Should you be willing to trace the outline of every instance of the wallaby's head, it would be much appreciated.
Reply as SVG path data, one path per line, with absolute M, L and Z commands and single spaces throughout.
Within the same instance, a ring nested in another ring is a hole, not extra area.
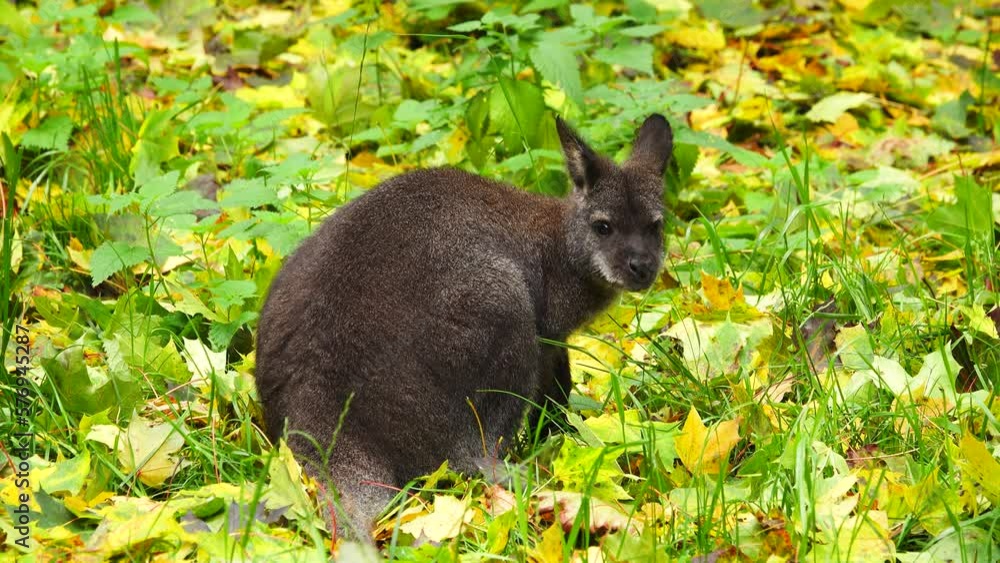
M 655 279 L 662 261 L 663 174 L 672 152 L 672 130 L 664 116 L 652 114 L 637 131 L 632 154 L 620 167 L 607 158 L 594 152 L 569 126 L 557 117 L 557 127 L 573 189 L 570 199 L 572 209 L 566 224 L 567 243 L 571 260 L 589 274 L 596 283 L 616 289 L 640 290 L 649 287 Z

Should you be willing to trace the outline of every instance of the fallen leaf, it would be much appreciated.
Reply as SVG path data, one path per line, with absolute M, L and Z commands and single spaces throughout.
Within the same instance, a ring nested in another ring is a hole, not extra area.
M 118 458 L 125 472 L 134 472 L 145 485 L 160 486 L 186 462 L 173 457 L 185 443 L 183 435 L 173 424 L 162 422 L 153 422 L 141 418 L 137 413 L 133 413 L 131 421 L 118 442 Z
M 536 495 L 539 501 L 538 513 L 543 516 L 549 515 L 557 518 L 564 531 L 569 532 L 581 522 L 585 522 L 588 530 L 596 534 L 606 534 L 625 529 L 631 533 L 640 533 L 643 525 L 628 512 L 619 507 L 582 493 L 563 491 L 544 491 Z
M 563 531 L 560 525 L 556 524 L 549 528 L 542 534 L 541 539 L 530 552 L 528 560 L 539 563 L 563 563 L 564 540 Z
M 847 111 L 861 106 L 872 99 L 872 95 L 867 93 L 839 92 L 824 98 L 814 105 L 806 115 L 807 118 L 815 122 L 820 122 L 824 121 L 834 123 Z
M 429 540 L 439 542 L 457 537 L 461 532 L 463 525 L 471 522 L 474 514 L 469 505 L 468 501 L 445 495 L 435 495 L 431 511 L 401 525 L 400 530 L 417 538 L 425 537 Z
M 716 424 L 709 428 L 704 425 L 697 410 L 692 407 L 680 435 L 676 439 L 675 443 L 678 455 L 686 468 L 693 474 L 718 474 L 733 448 L 740 441 L 738 420 L 724 421 Z
M 962 438 L 959 445 L 959 449 L 964 459 L 960 463 L 965 474 L 980 486 L 985 496 L 995 506 L 1000 503 L 1000 464 L 984 443 L 980 441 L 970 434 L 966 433 Z
M 702 291 L 714 310 L 719 311 L 727 311 L 740 304 L 745 304 L 745 300 L 742 289 L 734 289 L 728 279 L 722 279 L 716 278 L 703 271 L 701 275 Z

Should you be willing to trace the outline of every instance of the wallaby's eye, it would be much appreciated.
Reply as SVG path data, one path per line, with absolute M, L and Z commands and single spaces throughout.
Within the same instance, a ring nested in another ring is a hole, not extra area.
M 610 224 L 605 221 L 597 221 L 592 224 L 593 231 L 601 236 L 607 236 L 611 234 L 612 230 Z
M 662 231 L 663 224 L 662 219 L 659 219 L 650 224 L 649 229 L 650 232 L 655 233 Z

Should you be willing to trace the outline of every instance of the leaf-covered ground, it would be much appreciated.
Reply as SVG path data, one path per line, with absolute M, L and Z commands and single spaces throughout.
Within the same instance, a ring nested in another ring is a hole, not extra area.
M 427 0 L 387 3 L 189 0 L 78 2 L 0 3 L 0 133 L 4 135 L 2 277 L 5 370 L 0 380 L 0 559 L 22 561 L 325 560 L 333 551 L 346 561 L 365 556 L 364 546 L 331 538 L 315 500 L 319 483 L 303 476 L 287 449 L 265 442 L 252 379 L 257 311 L 281 260 L 329 213 L 387 177 L 422 166 L 458 166 L 552 195 L 566 190 L 553 115 L 566 117 L 600 150 L 622 156 L 640 118 L 661 111 L 675 124 L 676 148 L 667 180 L 667 262 L 656 286 L 645 294 L 630 294 L 570 341 L 576 392 L 554 431 L 528 429 L 492 476 L 458 476 L 443 469 L 402 495 L 375 537 L 382 556 L 412 561 L 995 561 L 1000 559 L 1000 411 L 998 122 L 1000 9 L 988 2 L 855 0 L 775 2 L 656 0 L 580 4 L 551 0 L 503 4 Z

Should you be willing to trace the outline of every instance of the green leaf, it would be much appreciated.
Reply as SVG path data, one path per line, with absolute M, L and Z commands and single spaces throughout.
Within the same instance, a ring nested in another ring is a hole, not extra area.
M 234 306 L 240 305 L 246 300 L 252 297 L 256 294 L 256 286 L 253 281 L 247 280 L 225 280 L 214 285 L 209 288 L 212 295 L 211 301 L 218 307 L 224 309 Z
M 533 0 L 521 8 L 521 13 L 538 12 L 561 7 L 567 4 L 569 0 Z
M 623 42 L 610 49 L 606 48 L 598 49 L 594 54 L 596 59 L 607 64 L 618 65 L 648 74 L 653 76 L 653 69 L 652 64 L 654 51 L 653 44 L 646 42 L 639 43 Z
M 678 143 L 673 146 L 673 152 L 670 164 L 667 171 L 668 184 L 673 188 L 674 193 L 679 192 L 682 188 L 686 186 L 697 162 L 699 155 L 698 147 L 692 144 L 684 143 Z
M 472 99 L 467 105 L 465 116 L 466 124 L 473 139 L 480 140 L 487 134 L 489 113 L 490 111 L 489 96 L 485 93 L 481 92 L 472 98 Z
M 122 194 L 113 194 L 109 196 L 98 195 L 89 197 L 88 202 L 94 205 L 107 205 L 109 213 L 114 214 L 119 212 L 134 203 L 139 201 L 138 195 L 134 191 Z
M 540 27 L 537 22 L 541 17 L 537 14 L 532 14 L 518 15 L 510 13 L 509 9 L 505 11 L 501 10 L 492 10 L 485 13 L 481 20 L 485 26 L 499 26 L 512 29 L 520 33 L 524 33 Z
M 448 27 L 449 30 L 461 33 L 465 33 L 478 30 L 482 28 L 482 22 L 479 20 L 472 20 L 457 24 Z
M 229 322 L 215 321 L 209 328 L 209 339 L 213 347 L 224 349 L 228 347 L 236 333 L 243 325 L 254 320 L 258 317 L 258 313 L 251 311 L 243 311 L 237 319 Z
M 194 380 L 207 381 L 214 375 L 220 375 L 226 372 L 226 351 L 218 352 L 213 351 L 204 343 L 199 340 L 184 338 L 183 343 L 185 362 Z
M 596 28 L 608 19 L 604 16 L 597 16 L 594 7 L 584 3 L 574 3 L 570 5 L 570 13 L 574 21 L 575 27 L 582 28 Z
M 224 187 L 224 196 L 221 200 L 221 205 L 226 208 L 239 207 L 253 208 L 278 203 L 279 199 L 275 187 L 269 185 L 261 178 L 253 178 L 251 179 L 238 179 L 231 182 Z
M 147 249 L 141 246 L 121 241 L 110 242 L 106 241 L 94 251 L 91 257 L 91 267 L 92 285 L 95 287 L 106 280 L 115 273 L 123 269 L 129 268 L 146 260 L 149 256 Z
M 935 109 L 935 113 L 932 119 L 932 126 L 940 132 L 953 138 L 958 139 L 968 137 L 972 132 L 966 125 L 968 109 L 976 102 L 966 90 L 959 98 L 941 104 Z
M 77 495 L 81 490 L 90 471 L 90 453 L 89 449 L 83 449 L 82 453 L 73 458 L 55 463 L 51 473 L 47 473 L 40 483 L 41 488 L 48 493 L 67 492 L 71 495 Z
M 949 530 L 933 540 L 932 544 L 925 552 L 921 553 L 925 558 L 912 559 L 914 561 L 984 561 L 995 560 L 1000 551 L 1000 547 L 992 540 L 990 532 L 974 526 L 962 526 L 958 532 L 949 527 Z M 995 487 L 997 476 L 995 470 L 990 477 L 995 492 Z M 970 465 L 976 471 L 980 471 L 980 467 Z M 995 457 L 994 464 L 987 464 L 995 468 Z
M 431 99 L 420 102 L 410 99 L 406 99 L 397 108 L 393 115 L 393 124 L 397 127 L 408 130 L 413 130 L 420 122 L 427 121 L 431 118 L 431 112 L 441 104 L 437 100 Z
M 564 491 L 586 491 L 595 497 L 610 501 L 630 499 L 630 495 L 619 483 L 624 476 L 617 462 L 617 448 L 579 446 L 572 440 L 564 440 L 557 459 L 552 464 L 554 478 L 561 482 Z
M 992 195 L 989 190 L 980 186 L 971 177 L 957 177 L 955 181 L 957 200 L 956 204 L 935 208 L 929 215 L 927 221 L 928 227 L 941 233 L 958 245 L 986 238 L 992 233 L 993 224 Z
M 707 19 L 716 19 L 725 26 L 731 28 L 743 28 L 762 24 L 774 15 L 780 13 L 782 10 L 761 10 L 749 2 L 734 2 L 730 0 L 698 0 L 697 5 Z
M 685 128 L 679 128 L 675 132 L 675 145 L 679 143 L 686 143 L 701 147 L 714 148 L 729 154 L 739 163 L 746 166 L 757 168 L 763 168 L 768 166 L 768 159 L 759 154 L 732 144 L 727 140 L 703 131 L 695 131 Z
M 648 38 L 659 34 L 666 29 L 664 26 L 653 24 L 649 24 L 647 25 L 643 25 L 626 28 L 620 31 L 621 34 L 630 37 Z
M 299 108 L 286 108 L 267 111 L 260 114 L 253 118 L 251 122 L 252 127 L 269 131 L 281 127 L 281 123 L 292 117 L 306 113 L 306 110 Z
M 171 172 L 146 179 L 141 185 L 138 190 L 139 200 L 147 210 L 154 201 L 176 191 L 179 175 L 179 171 L 171 171 Z
M 765 339 L 771 336 L 773 328 L 770 321 L 757 319 L 744 323 L 735 323 L 728 319 L 722 322 L 701 322 L 689 317 L 667 329 L 666 334 L 681 341 L 683 348 L 683 358 L 692 374 L 706 381 L 733 371 L 734 366 L 738 366 L 747 361 Z
M 107 18 L 108 21 L 120 24 L 136 24 L 151 23 L 155 24 L 160 22 L 159 18 L 155 15 L 147 8 L 140 4 L 125 4 L 116 8 L 113 14 Z
M 112 376 L 102 368 L 88 366 L 84 360 L 83 345 L 76 345 L 64 350 L 52 358 L 42 360 L 41 364 L 45 372 L 59 392 L 61 406 L 71 412 L 93 414 L 116 406 L 120 410 L 130 410 L 139 396 L 138 389 L 134 382 L 124 381 Z
M 860 106 L 872 99 L 872 95 L 867 93 L 860 93 L 840 92 L 824 98 L 814 105 L 806 115 L 808 119 L 814 122 L 835 122 L 845 113 L 849 110 Z
M 528 147 L 537 147 L 545 109 L 543 94 L 537 86 L 528 82 L 501 77 L 499 84 L 491 90 L 489 110 L 489 131 L 501 134 L 508 153 L 520 152 L 515 149 L 526 143 Z
M 530 56 L 532 62 L 545 78 L 552 82 L 561 86 L 569 98 L 580 108 L 584 108 L 583 90 L 577 58 L 573 50 L 563 44 L 549 41 L 543 42 L 531 49 Z
M 603 444 L 613 444 L 632 445 L 641 444 L 642 440 L 640 413 L 636 410 L 632 409 L 619 413 L 605 413 L 596 417 L 587 418 L 584 422 Z
M 415 153 L 437 144 L 442 139 L 447 136 L 448 132 L 441 129 L 437 129 L 422 135 L 414 141 L 410 147 L 410 152 Z
M 135 145 L 132 149 L 132 157 L 128 168 L 134 175 L 137 183 L 144 182 L 160 173 L 160 165 L 179 155 L 178 140 L 173 120 L 175 110 L 156 110 L 147 115 L 139 131 L 138 138 Z
M 171 194 L 154 202 L 149 210 L 149 214 L 156 217 L 165 217 L 182 214 L 189 214 L 198 211 L 210 211 L 217 210 L 219 207 L 216 202 L 206 199 L 198 193 L 193 191 L 179 191 Z
M 118 445 L 118 460 L 126 472 L 135 473 L 142 482 L 151 486 L 160 486 L 180 467 L 184 464 L 179 455 L 175 456 L 185 443 L 183 432 L 183 422 L 154 422 L 142 418 L 134 412 L 132 418 Z
M 67 151 L 69 138 L 72 131 L 73 124 L 69 117 L 62 115 L 49 117 L 42 121 L 39 126 L 25 133 L 21 140 L 21 146 L 43 149 L 53 149 L 61 151 Z
M 643 436 L 644 444 L 652 444 L 649 448 L 650 453 L 654 454 L 661 463 L 661 466 L 666 469 L 672 468 L 678 456 L 675 441 L 680 431 L 680 423 L 667 423 L 655 421 L 648 421 L 644 429 Z
M 31 26 L 28 21 L 24 19 L 18 11 L 15 3 L 7 2 L 0 2 L 0 22 L 18 35 L 22 37 L 26 37 L 30 34 Z
M 951 402 L 956 401 L 956 392 L 955 381 L 961 366 L 952 354 L 950 349 L 944 348 L 925 355 L 923 363 L 919 371 L 913 378 L 911 384 L 912 388 L 923 387 L 925 395 L 929 397 L 943 398 Z

